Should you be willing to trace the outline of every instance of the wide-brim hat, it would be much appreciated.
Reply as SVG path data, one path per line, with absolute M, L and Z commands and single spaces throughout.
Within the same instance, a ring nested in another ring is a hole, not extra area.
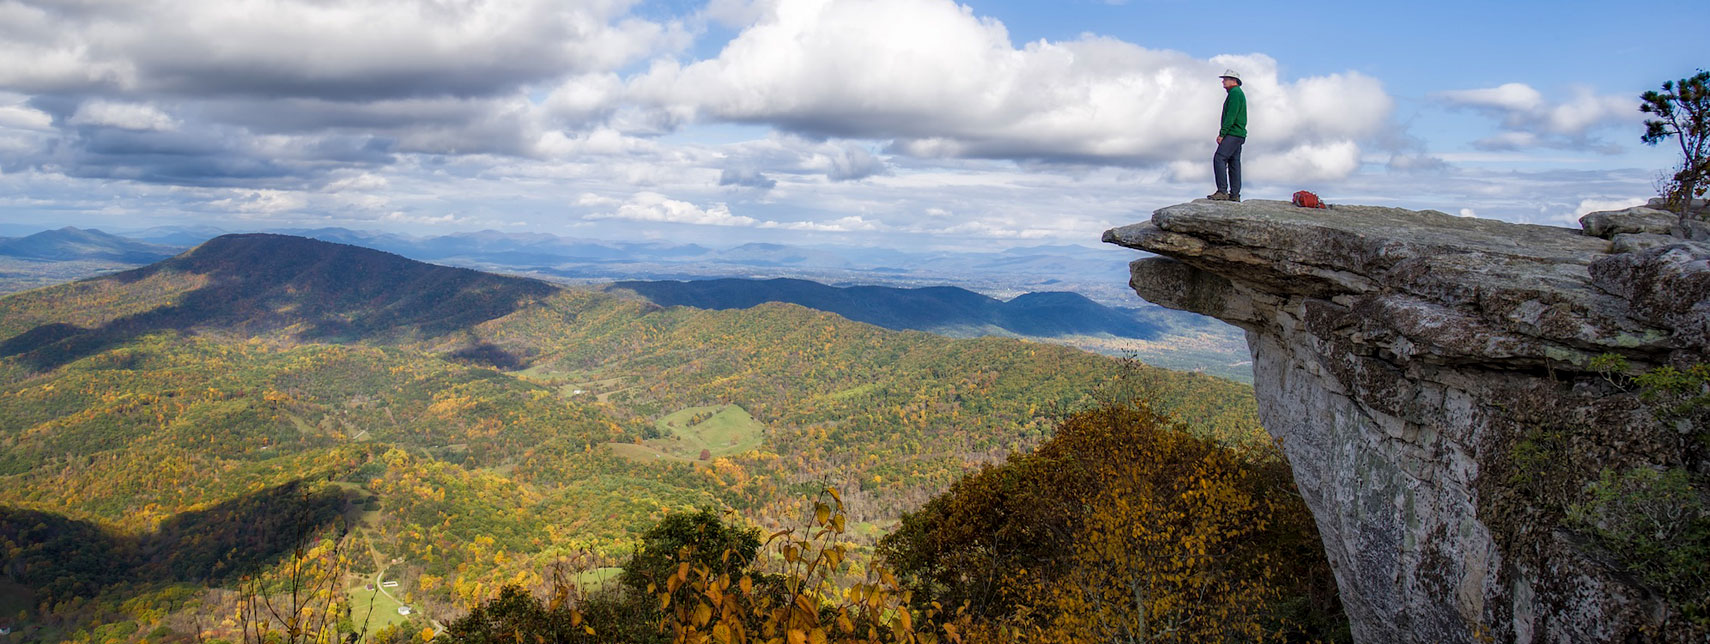
M 1236 71 L 1232 69 L 1227 69 L 1224 73 L 1220 75 L 1220 78 L 1228 78 L 1236 80 L 1238 83 L 1242 82 L 1240 74 Z

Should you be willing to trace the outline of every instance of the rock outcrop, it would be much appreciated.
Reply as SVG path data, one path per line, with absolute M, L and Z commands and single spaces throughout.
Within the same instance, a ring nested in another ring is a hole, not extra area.
M 1314 514 L 1359 642 L 1618 641 L 1701 636 L 1669 603 L 1567 519 L 1567 512 L 1602 471 L 1679 467 L 1705 475 L 1701 427 L 1661 422 L 1598 356 L 1620 355 L 1633 371 L 1703 362 L 1710 347 L 1710 245 L 1685 239 L 1668 213 L 1643 208 L 1587 216 L 1586 231 L 1457 217 L 1434 211 L 1352 206 L 1318 210 L 1267 201 L 1237 203 L 1200 201 L 1159 209 L 1150 221 L 1106 231 L 1105 241 L 1161 255 L 1133 262 L 1131 285 L 1145 300 L 1215 317 L 1247 330 L 1262 421 L 1290 460 L 1300 490 Z

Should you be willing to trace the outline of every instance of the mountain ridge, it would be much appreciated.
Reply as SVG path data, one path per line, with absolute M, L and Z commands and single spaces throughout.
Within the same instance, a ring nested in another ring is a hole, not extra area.
M 526 301 L 553 293 L 559 288 L 540 281 L 425 263 L 377 250 L 298 237 L 263 233 L 223 235 L 175 256 L 144 267 L 24 294 L 27 299 L 50 299 L 60 292 L 80 290 L 100 292 L 108 285 L 146 283 L 172 300 L 168 305 L 101 320 L 89 327 L 59 322 L 37 326 L 0 344 L 0 357 L 28 354 L 38 369 L 46 369 L 143 334 L 167 329 L 186 330 L 193 327 L 256 330 L 291 329 L 294 336 L 308 339 L 369 338 L 399 335 L 440 335 L 509 313 Z M 316 298 L 294 297 L 304 291 L 321 294 Z
M 657 286 L 653 289 L 685 292 L 723 283 L 730 292 L 759 289 L 771 292 L 731 301 L 728 296 L 686 298 L 651 295 L 663 305 L 683 304 L 715 310 L 751 306 L 762 301 L 789 302 L 891 329 L 919 330 L 956 338 L 991 336 L 1026 338 L 1064 344 L 1108 355 L 1132 355 L 1166 368 L 1204 371 L 1241 381 L 1247 381 L 1246 356 L 1235 330 L 1206 318 L 1155 307 L 1113 307 L 1079 295 L 1044 296 L 1033 290 L 1003 301 L 986 294 L 993 289 L 970 290 L 961 285 L 985 283 L 985 272 L 973 269 L 947 284 L 910 286 L 935 282 L 913 272 L 920 266 L 910 269 L 851 269 L 835 280 L 782 277 L 769 282 L 743 276 L 707 282 L 698 274 L 667 274 L 670 279 L 687 278 L 696 283 Z M 516 269 L 510 262 L 557 262 L 564 248 L 552 244 L 569 239 L 545 234 L 521 235 L 491 231 L 446 235 L 418 241 L 392 234 L 373 234 L 338 227 L 299 231 L 308 236 L 276 233 L 234 233 L 220 236 L 209 250 L 238 239 L 304 239 L 385 253 L 401 259 L 563 285 L 567 283 L 601 287 L 612 282 L 584 277 L 565 279 L 560 275 L 590 272 L 624 276 L 626 283 L 647 283 L 632 276 L 672 265 L 635 263 L 625 256 L 632 251 L 663 257 L 675 254 L 725 257 L 702 265 L 714 272 L 809 274 L 817 273 L 751 257 L 747 260 L 695 245 L 664 245 L 654 242 L 619 245 L 587 244 L 579 253 L 604 256 L 574 269 Z M 21 272 L 6 290 L 49 287 L 74 279 L 118 275 L 120 264 L 15 260 L 13 268 Z M 34 336 L 13 339 L 10 351 L 33 342 L 52 343 L 88 330 L 88 323 L 81 328 L 45 328 Z M 991 261 L 1035 261 L 1038 253 L 1064 250 L 1054 245 L 989 253 Z M 762 253 L 804 254 L 804 249 L 772 244 L 749 244 L 738 249 Z M 192 238 L 211 229 L 155 228 L 151 234 L 173 239 Z M 270 252 L 256 247 L 255 256 L 231 259 L 222 276 L 267 258 Z M 449 259 L 427 259 L 443 251 L 482 250 L 494 264 L 457 255 Z M 477 363 L 511 364 L 493 352 L 477 351 L 467 356 Z M 310 333 L 338 333 L 336 325 L 322 319 Z M 118 280 L 150 275 L 159 268 L 141 266 Z M 256 290 L 271 288 L 251 277 L 237 280 Z M 33 269 L 62 266 L 64 270 L 23 277 Z M 305 320 L 276 316 L 280 327 Z M 298 254 L 312 256 L 318 252 L 299 244 Z M 1058 281 L 1029 278 L 1048 288 Z M 783 267 L 775 271 L 756 267 L 767 263 Z M 341 283 L 359 275 L 354 273 L 336 277 Z M 868 249 L 873 256 L 887 256 L 881 249 Z M 289 251 L 272 260 L 291 260 Z
M 43 231 L 18 238 L 0 238 L 0 256 L 49 261 L 96 260 L 147 264 L 173 256 L 181 249 L 175 247 L 144 242 L 103 232 L 97 229 L 83 229 L 67 226 L 58 229 Z
M 951 335 L 988 327 L 1023 336 L 1050 337 L 1103 334 L 1121 338 L 1148 340 L 1158 338 L 1169 325 L 1157 316 L 1143 316 L 1140 311 L 1112 309 L 1072 292 L 1032 292 L 1004 301 L 957 287 L 946 286 L 911 288 L 880 286 L 831 286 L 807 280 L 784 278 L 766 279 L 721 278 L 704 280 L 672 281 L 619 281 L 607 289 L 632 291 L 661 306 L 687 306 L 716 310 L 751 307 L 766 302 L 787 302 L 829 312 L 854 320 L 896 330 L 920 330 Z

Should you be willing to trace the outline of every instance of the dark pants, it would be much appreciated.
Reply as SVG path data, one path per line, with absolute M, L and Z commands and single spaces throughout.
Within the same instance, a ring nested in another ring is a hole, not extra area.
M 1218 146 L 1213 159 L 1213 168 L 1217 191 L 1238 196 L 1241 190 L 1240 156 L 1245 137 L 1235 136 L 1224 136 Z

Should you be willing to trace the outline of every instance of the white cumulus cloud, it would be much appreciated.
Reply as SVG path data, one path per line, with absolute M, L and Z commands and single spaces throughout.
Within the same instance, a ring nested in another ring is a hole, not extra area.
M 630 83 L 632 97 L 704 119 L 760 123 L 815 137 L 890 140 L 892 151 L 918 157 L 963 157 L 1147 165 L 1207 156 L 1224 96 L 1216 76 L 1226 68 L 1238 68 L 1246 80 L 1252 146 L 1275 153 L 1341 150 L 1387 124 L 1393 103 L 1376 79 L 1352 73 L 1285 81 L 1279 77 L 1276 61 L 1264 55 L 1220 56 L 1208 60 L 1091 35 L 1064 42 L 1037 41 L 1014 47 L 1003 24 L 947 0 L 781 0 L 750 5 L 760 15 L 714 58 L 685 65 L 663 62 Z M 1352 168 L 1339 163 L 1320 163 L 1308 171 L 1315 175 L 1329 168 Z
M 1444 91 L 1437 94 L 1438 98 L 1452 104 L 1470 107 L 1490 108 L 1513 113 L 1524 113 L 1534 111 L 1543 105 L 1543 96 L 1532 87 L 1521 83 L 1507 83 L 1496 87 L 1477 89 Z
M 1593 212 L 1621 210 L 1646 204 L 1649 199 L 1640 197 L 1620 197 L 1614 198 L 1596 197 L 1581 200 L 1574 210 L 1575 220 L 1579 216 Z
M 0 84 L 42 90 L 98 85 L 111 89 L 165 90 L 196 95 L 240 93 L 267 96 L 362 97 L 413 97 L 426 88 L 461 96 L 489 94 L 523 83 L 557 78 L 569 72 L 611 70 L 660 50 L 683 46 L 687 37 L 678 27 L 624 17 L 636 0 L 458 0 L 414 0 L 327 2 L 316 0 L 134 0 L 127 2 L 68 3 L 49 0 L 11 0 L 0 4 L 0 18 L 18 27 L 0 29 L 6 59 L 17 63 L 0 67 Z
M 253 215 L 270 215 L 298 210 L 307 205 L 307 199 L 303 194 L 289 191 L 271 190 L 240 191 L 227 198 L 210 201 L 208 205 L 213 208 L 222 209 Z
M 47 131 L 52 129 L 53 119 L 51 114 L 20 104 L 0 104 L 0 129 L 14 129 L 36 131 Z
M 831 232 L 879 231 L 886 228 L 879 222 L 869 220 L 860 216 L 848 216 L 823 222 L 807 221 L 781 222 L 775 221 L 767 221 L 760 224 L 760 228 L 774 228 L 788 230 Z
M 389 187 L 390 183 L 385 177 L 368 172 L 360 172 L 334 180 L 328 183 L 323 190 L 328 193 L 333 193 L 380 190 Z
M 597 220 L 606 219 L 718 226 L 756 226 L 762 222 L 747 216 L 734 215 L 725 203 L 715 204 L 704 208 L 688 202 L 672 199 L 662 194 L 653 192 L 638 192 L 612 210 L 585 215 L 584 219 Z M 578 202 L 582 205 L 598 205 L 610 202 L 596 195 L 586 195 Z
M 1609 153 L 1619 152 L 1619 148 L 1593 137 L 1592 132 L 1600 127 L 1636 123 L 1641 120 L 1637 100 L 1631 97 L 1599 94 L 1586 87 L 1573 87 L 1568 98 L 1555 102 L 1547 100 L 1542 93 L 1524 83 L 1507 83 L 1496 87 L 1438 92 L 1432 97 L 1452 107 L 1476 110 L 1498 119 L 1502 130 L 1474 143 L 1478 148 L 1489 150 L 1514 150 L 1532 147 L 1580 148 Z

